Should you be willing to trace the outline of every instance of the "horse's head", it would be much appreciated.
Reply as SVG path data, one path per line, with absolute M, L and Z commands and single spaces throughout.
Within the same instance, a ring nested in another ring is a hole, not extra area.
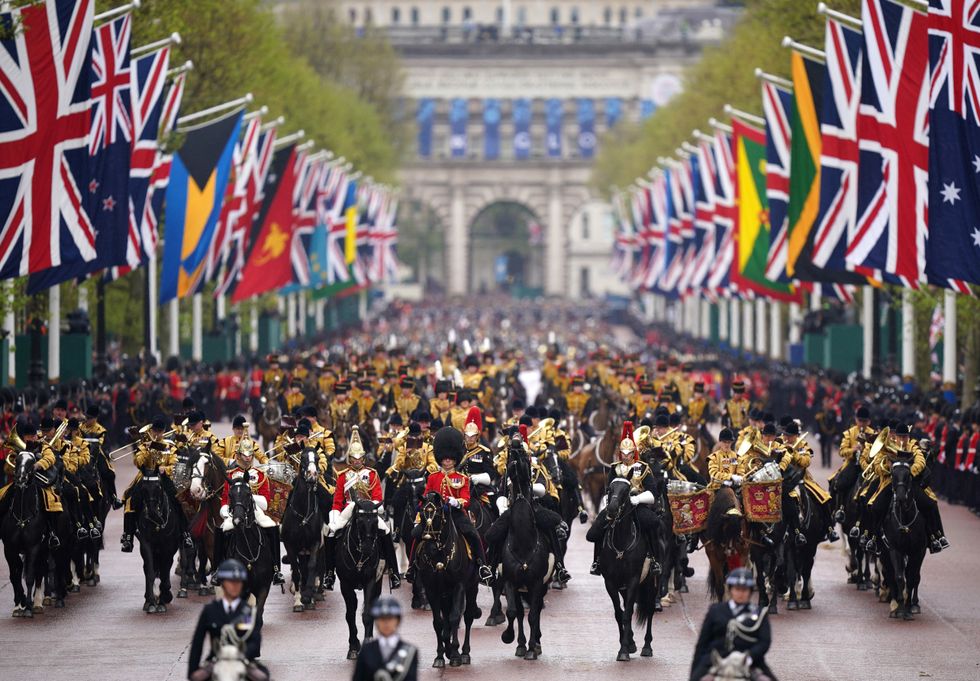
M 531 479 L 532 481 L 530 458 L 520 437 L 516 436 L 511 438 L 508 448 L 507 474 L 514 490 L 530 499 L 531 495 Z
M 631 505 L 629 500 L 632 484 L 629 479 L 621 477 L 617 477 L 610 482 L 607 494 L 606 516 L 611 521 L 616 521 L 630 509 Z
M 438 534 L 441 530 L 444 523 L 444 503 L 441 495 L 437 492 L 430 492 L 423 497 L 421 506 L 420 515 L 427 535 Z
M 898 503 L 903 504 L 908 500 L 911 486 L 911 457 L 900 456 L 893 461 L 891 465 L 891 473 L 895 499 Z
M 236 527 L 241 526 L 249 527 L 254 521 L 254 503 L 251 489 L 247 477 L 241 476 L 229 482 L 228 503 L 229 509 L 233 523 Z
M 161 479 L 159 471 L 155 469 L 142 469 L 143 477 L 140 486 L 140 491 L 142 506 L 148 509 L 158 516 L 164 515 L 169 507 L 169 499 L 164 489 Z
M 380 504 L 369 499 L 360 499 L 355 502 L 353 517 L 351 521 L 351 533 L 362 556 L 370 552 L 376 544 L 379 530 L 378 523 L 379 515 L 381 511 Z
M 34 477 L 35 458 L 35 454 L 27 449 L 18 453 L 16 459 L 16 470 L 14 480 L 16 487 L 23 489 L 27 487 L 32 481 Z
M 203 500 L 210 494 L 211 490 L 217 489 L 223 482 L 225 477 L 225 464 L 220 458 L 207 451 L 202 451 L 195 449 L 189 449 L 190 455 L 188 461 L 192 471 L 191 475 L 190 492 L 194 499 Z

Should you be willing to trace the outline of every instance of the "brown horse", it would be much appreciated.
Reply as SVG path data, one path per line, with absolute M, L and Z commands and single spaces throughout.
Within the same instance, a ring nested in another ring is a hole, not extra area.
M 708 521 L 703 537 L 704 548 L 709 561 L 708 585 L 713 597 L 720 602 L 724 596 L 726 576 L 731 569 L 749 565 L 749 546 L 746 527 L 736 495 L 730 487 L 721 487 L 714 495 L 709 512 Z
M 592 504 L 594 513 L 598 512 L 601 499 L 605 491 L 607 476 L 605 469 L 614 464 L 620 425 L 615 419 L 607 419 L 607 427 L 601 433 L 597 431 L 599 437 L 572 454 L 569 461 L 581 482 L 584 498 L 588 498 Z
M 262 440 L 263 449 L 268 450 L 275 441 L 281 431 L 282 413 L 279 403 L 277 389 L 271 384 L 266 390 L 261 400 L 261 411 L 256 416 L 256 427 Z

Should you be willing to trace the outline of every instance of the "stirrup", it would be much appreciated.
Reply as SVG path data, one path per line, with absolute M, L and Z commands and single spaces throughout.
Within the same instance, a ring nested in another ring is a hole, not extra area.
M 79 526 L 76 531 L 76 538 L 79 540 L 83 540 L 89 537 L 89 532 L 85 527 Z
M 493 571 L 489 566 L 485 565 L 480 565 L 478 570 L 480 582 L 487 586 L 491 586 L 494 581 L 494 575 Z
M 329 570 L 325 578 L 324 583 L 325 590 L 332 591 L 336 580 L 336 575 L 334 570 Z
M 401 587 L 401 579 L 396 571 L 392 570 L 389 574 L 389 580 L 390 590 L 395 590 Z
M 128 553 L 133 551 L 134 547 L 133 539 L 132 535 L 127 534 L 123 534 L 120 539 L 121 543 L 121 551 Z
M 272 581 L 273 585 L 282 585 L 286 582 L 282 572 L 280 568 L 276 567 L 274 570 Z
M 845 520 L 845 514 L 842 509 L 838 508 L 834 513 L 833 518 L 835 522 L 839 523 L 843 523 Z
M 951 545 L 947 538 L 943 535 L 939 535 L 937 538 L 943 550 L 948 549 L 952 546 Z
M 100 539 L 102 535 L 99 527 L 94 527 L 89 530 L 89 537 L 94 540 Z
M 52 532 L 48 538 L 48 547 L 51 549 L 58 549 L 61 545 L 60 539 L 58 538 L 56 534 Z
M 860 538 L 861 534 L 860 528 L 857 524 L 849 530 L 848 535 L 851 539 L 856 539 Z
M 590 570 L 590 575 L 600 576 L 601 572 L 599 563 L 598 559 L 591 564 Z
M 805 536 L 798 530 L 796 530 L 795 536 L 794 540 L 797 546 L 803 546 L 807 544 L 807 540 Z
M 183 543 L 185 547 L 190 548 L 194 548 L 194 541 L 189 531 L 185 531 L 182 536 Z
M 834 528 L 835 527 L 829 527 L 827 534 L 827 540 L 832 543 L 837 541 L 841 538 Z

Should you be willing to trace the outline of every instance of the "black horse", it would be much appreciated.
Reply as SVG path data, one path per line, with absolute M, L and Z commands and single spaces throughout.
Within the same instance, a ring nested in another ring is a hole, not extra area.
M 393 514 L 396 536 L 403 545 L 406 556 L 410 554 L 412 547 L 412 531 L 414 527 L 415 517 L 426 483 L 426 476 L 424 471 L 416 469 L 410 469 L 403 472 L 404 479 L 393 494 Z M 412 595 L 411 608 L 416 609 L 428 609 L 429 605 L 426 600 L 425 591 L 419 582 L 415 581 L 412 585 Z
M 625 478 L 616 478 L 609 483 L 605 511 L 605 530 L 602 537 L 589 536 L 589 540 L 600 541 L 599 562 L 606 589 L 613 604 L 618 628 L 620 646 L 616 661 L 628 661 L 637 650 L 632 623 L 635 611 L 637 623 L 646 627 L 642 657 L 652 657 L 652 621 L 659 598 L 659 584 L 651 570 L 647 533 L 640 527 L 634 507 L 630 501 L 631 482 Z
M 44 511 L 43 491 L 35 476 L 34 469 L 35 460 L 34 453 L 23 451 L 16 455 L 16 466 L 11 486 L 7 492 L 7 511 L 0 522 L 0 532 L 14 593 L 15 606 L 13 617 L 32 617 L 36 608 L 40 608 L 40 603 L 35 604 L 35 595 L 41 596 L 39 591 L 47 559 L 46 544 L 44 540 L 46 522 Z
M 112 506 L 111 494 L 94 458 L 89 464 L 81 467 L 78 472 L 78 480 L 91 497 L 90 506 L 92 517 L 92 522 L 97 533 L 89 532 L 89 542 L 83 557 L 82 573 L 78 576 L 90 586 L 94 586 L 100 582 L 99 571 L 100 553 L 104 546 L 104 538 L 102 534 L 108 514 Z
M 800 510 L 800 530 L 806 540 L 802 545 L 792 543 L 786 552 L 786 580 L 789 590 L 786 606 L 787 610 L 810 609 L 813 592 L 811 584 L 811 576 L 818 545 L 827 538 L 827 531 L 832 521 L 829 510 L 826 505 L 820 504 L 802 484 L 798 486 Z M 801 582 L 801 589 L 797 588 L 797 581 Z
M 254 599 L 254 610 L 256 618 L 256 629 L 260 631 L 263 623 L 264 608 L 272 583 L 274 563 L 273 548 L 270 544 L 268 534 L 256 521 L 254 502 L 250 485 L 247 477 L 241 476 L 229 482 L 228 501 L 228 508 L 233 528 L 226 532 L 223 543 L 224 555 L 218 561 L 225 558 L 234 558 L 243 563 L 248 571 L 248 579 L 243 596 Z
M 470 663 L 470 637 L 473 620 L 481 615 L 477 605 L 478 581 L 474 560 L 469 551 L 465 540 L 458 532 L 445 508 L 440 493 L 430 493 L 424 500 L 420 521 L 423 525 L 423 532 L 415 547 L 414 562 L 432 610 L 433 624 L 437 639 L 437 653 L 432 667 L 441 668 L 445 666 L 445 655 L 450 658 L 450 666 L 455 667 Z M 465 626 L 464 642 L 460 651 L 458 631 L 461 618 Z
M 865 591 L 874 587 L 879 575 L 872 579 L 872 566 L 877 573 L 878 564 L 872 553 L 866 550 L 857 533 L 852 537 L 852 529 L 857 526 L 867 502 L 866 497 L 859 496 L 862 480 L 860 475 L 854 477 L 851 486 L 845 490 L 838 487 L 837 493 L 842 500 L 843 518 L 840 524 L 842 529 L 842 536 L 847 540 L 849 556 L 848 565 L 848 583 L 854 583 L 858 591 Z M 838 474 L 837 480 L 841 479 Z
M 317 473 L 311 473 L 308 466 L 304 464 L 302 474 L 293 479 L 293 489 L 284 513 L 281 529 L 282 540 L 290 560 L 292 589 L 295 595 L 293 611 L 298 612 L 315 609 L 315 595 L 318 555 L 323 542 L 323 510 L 320 506 L 317 494 Z M 309 449 L 304 455 L 308 462 L 315 462 L 315 452 Z
M 144 469 L 142 473 L 142 479 L 133 490 L 134 500 L 138 506 L 137 528 L 145 580 L 145 586 L 143 610 L 150 614 L 166 612 L 168 603 L 172 602 L 171 571 L 180 540 L 180 534 L 177 514 L 182 511 L 172 503 L 171 496 L 164 487 L 159 471 Z M 154 585 L 159 578 L 159 595 L 154 594 Z
M 361 647 L 356 622 L 358 604 L 356 590 L 362 590 L 364 594 L 364 604 L 362 618 L 365 639 L 371 639 L 373 632 L 373 619 L 370 614 L 371 607 L 381 593 L 382 577 L 386 566 L 382 556 L 379 522 L 380 505 L 369 499 L 361 499 L 354 502 L 354 510 L 348 525 L 339 532 L 335 544 L 335 571 L 340 580 L 341 590 L 346 605 L 346 619 L 349 630 L 349 647 L 347 659 L 356 660 Z
M 921 577 L 921 568 L 928 545 L 925 520 L 917 505 L 911 487 L 914 482 L 911 475 L 910 457 L 901 457 L 891 464 L 892 485 L 892 497 L 889 511 L 884 520 L 883 533 L 887 555 L 889 586 L 892 598 L 890 617 L 908 619 L 919 612 L 918 589 Z
M 514 621 L 518 622 L 518 643 L 516 655 L 527 660 L 536 660 L 541 652 L 540 614 L 544 606 L 544 598 L 553 570 L 555 557 L 550 553 L 549 540 L 536 526 L 533 503 L 530 460 L 519 437 L 512 438 L 508 451 L 507 474 L 510 486 L 509 528 L 501 553 L 503 569 L 504 591 L 507 601 L 507 626 L 500 636 L 505 645 L 514 642 Z M 524 628 L 525 605 L 527 603 L 530 637 L 526 639 Z

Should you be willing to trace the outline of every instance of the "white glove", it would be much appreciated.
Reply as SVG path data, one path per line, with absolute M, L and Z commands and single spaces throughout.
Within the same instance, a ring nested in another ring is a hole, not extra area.
M 499 513 L 502 514 L 509 508 L 509 500 L 505 497 L 501 496 L 496 498 L 496 505 Z
M 721 486 L 729 487 L 729 488 L 733 486 L 733 482 L 730 478 L 729 480 L 724 480 L 721 484 L 723 485 Z
M 256 507 L 265 512 L 268 508 L 268 500 L 264 496 L 260 495 L 253 495 L 253 499 Z
M 731 480 L 734 485 L 739 485 L 742 483 L 743 479 L 741 475 L 731 475 Z
M 546 489 L 543 483 L 536 483 L 532 485 L 532 492 L 535 497 L 543 497 L 546 493 Z
M 228 518 L 230 514 L 229 507 L 228 505 L 222 505 L 219 511 L 219 515 L 223 518 Z
M 328 523 L 331 529 L 333 529 L 339 523 L 340 519 L 341 512 L 334 510 L 330 510 L 328 517 Z
M 455 508 L 459 508 L 461 507 L 461 503 L 459 499 L 454 497 L 450 497 L 447 503 L 451 506 Z
M 655 504 L 656 499 L 652 491 L 645 491 L 630 497 L 630 502 L 635 506 L 642 504 Z
M 470 476 L 471 482 L 473 484 L 478 484 L 488 486 L 490 486 L 492 482 L 489 473 L 477 473 Z

